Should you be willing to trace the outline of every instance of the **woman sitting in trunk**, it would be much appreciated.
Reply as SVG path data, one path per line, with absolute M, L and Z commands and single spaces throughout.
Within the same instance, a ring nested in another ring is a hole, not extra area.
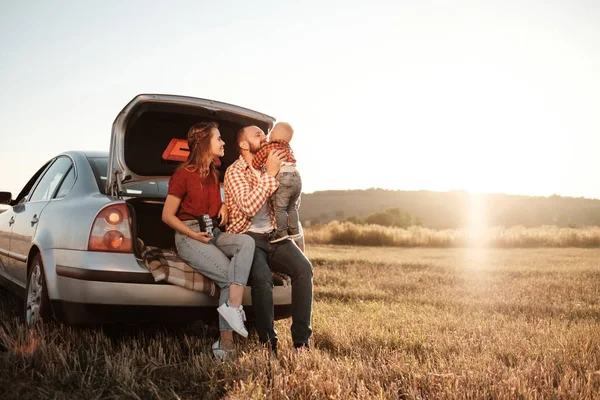
M 248 333 L 244 325 L 245 315 L 241 304 L 244 288 L 247 282 L 254 254 L 254 240 L 247 235 L 223 233 L 217 226 L 223 226 L 227 223 L 228 214 L 226 206 L 222 203 L 216 164 L 224 154 L 224 143 L 215 122 L 195 124 L 188 130 L 188 142 L 190 153 L 186 162 L 176 170 L 169 182 L 168 194 L 162 213 L 162 220 L 176 231 L 175 240 L 178 253 L 192 267 L 215 282 L 221 289 L 218 309 L 219 314 L 220 338 L 212 347 L 214 355 L 219 359 L 225 359 L 232 353 L 234 344 L 232 330 L 247 338 Z M 200 224 L 206 214 L 214 223 L 214 230 L 202 231 Z

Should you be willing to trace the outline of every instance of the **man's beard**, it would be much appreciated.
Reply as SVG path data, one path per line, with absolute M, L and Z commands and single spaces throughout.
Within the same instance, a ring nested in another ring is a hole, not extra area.
M 263 144 L 261 142 L 258 146 L 252 145 L 254 144 L 249 143 L 249 149 L 251 154 L 256 154 L 261 149 Z

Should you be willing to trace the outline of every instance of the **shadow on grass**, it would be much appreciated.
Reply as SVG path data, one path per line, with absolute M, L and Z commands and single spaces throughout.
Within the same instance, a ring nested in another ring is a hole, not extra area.
M 132 340 L 150 340 L 157 337 L 163 336 L 167 336 L 183 340 L 185 336 L 212 337 L 218 336 L 218 329 L 214 326 L 207 326 L 200 322 L 194 323 L 137 323 L 133 324 L 117 323 L 99 325 L 79 326 L 75 326 L 74 328 L 83 332 L 100 332 L 112 343 L 116 345 Z
M 334 341 L 330 335 L 326 333 L 314 332 L 312 339 L 314 347 L 320 350 L 326 351 L 332 355 L 340 355 L 340 348 Z
M 0 287 L 0 319 L 2 320 L 16 318 L 20 317 L 22 313 L 23 309 L 23 301 L 15 294 L 11 292 L 3 287 Z
M 147 322 L 131 323 L 92 324 L 82 325 L 64 325 L 55 321 L 50 321 L 45 323 L 42 329 L 44 335 L 57 335 L 67 337 L 87 337 L 98 334 L 107 339 L 115 349 L 132 341 L 148 342 L 161 337 L 171 337 L 179 342 L 184 341 L 186 337 L 209 338 L 218 337 L 218 330 L 215 324 L 205 325 L 202 321 L 187 323 L 151 323 Z M 0 351 L 7 351 L 7 343 L 17 340 L 25 330 L 22 314 L 23 302 L 18 296 L 4 288 L 0 288 L 0 328 L 6 340 L 0 340 Z
M 208 327 L 200 323 L 183 324 L 159 323 L 70 326 L 52 322 L 41 324 L 33 329 L 25 329 L 21 315 L 22 305 L 17 297 L 4 289 L 0 290 L 0 399 L 28 399 L 73 398 L 73 394 L 77 393 L 76 398 L 193 398 L 222 398 L 232 381 L 229 366 L 216 363 L 210 352 L 210 345 L 218 333 L 215 327 Z

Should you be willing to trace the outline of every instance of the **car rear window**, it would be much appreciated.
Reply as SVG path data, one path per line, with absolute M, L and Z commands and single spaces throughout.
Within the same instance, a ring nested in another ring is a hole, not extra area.
M 129 185 L 125 188 L 126 192 L 123 196 L 130 197 L 166 197 L 168 190 L 168 181 L 164 180 L 151 182 L 152 181 L 131 185 Z M 88 160 L 92 168 L 99 189 L 101 193 L 106 194 L 106 185 L 108 166 L 108 157 L 90 157 Z

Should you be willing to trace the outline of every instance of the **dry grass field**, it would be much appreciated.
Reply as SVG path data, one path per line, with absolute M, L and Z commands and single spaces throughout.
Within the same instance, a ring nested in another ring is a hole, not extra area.
M 17 303 L 6 291 L 0 291 L 0 317 L 4 333 L 0 341 L 0 398 L 30 399 L 49 398 L 126 398 L 143 399 L 250 398 L 301 399 L 394 398 L 416 399 L 479 398 L 507 399 L 596 398 L 600 397 L 600 249 L 446 249 L 324 246 L 310 245 L 307 251 L 315 269 L 314 333 L 312 350 L 298 353 L 291 349 L 288 320 L 276 323 L 281 337 L 281 349 L 277 360 L 257 346 L 255 337 L 240 346 L 240 355 L 232 363 L 216 363 L 207 351 L 217 332 L 202 325 L 89 328 L 75 328 L 49 325 L 31 335 L 24 332 L 15 310 Z
M 596 226 L 581 228 L 569 228 L 553 226 L 544 226 L 533 228 L 527 228 L 520 226 L 507 228 L 497 227 L 482 227 L 478 229 L 457 229 L 437 230 L 415 226 L 406 229 L 376 225 L 357 225 L 350 222 L 343 222 L 333 221 L 327 224 L 310 226 L 305 228 L 307 242 L 311 244 L 325 244 L 367 246 L 414 247 L 435 247 L 439 248 L 458 247 L 526 248 L 546 247 L 550 248 L 567 247 L 600 248 L 600 227 Z

